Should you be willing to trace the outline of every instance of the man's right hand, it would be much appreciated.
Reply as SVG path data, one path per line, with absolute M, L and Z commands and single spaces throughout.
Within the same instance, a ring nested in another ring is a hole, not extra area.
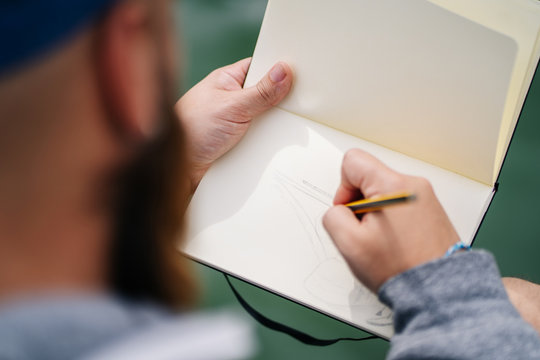
M 342 168 L 342 181 L 334 200 L 335 206 L 325 214 L 323 221 L 325 227 L 357 278 L 370 289 L 376 293 L 382 284 L 392 277 L 419 265 L 441 257 L 449 247 L 459 241 L 459 237 L 435 195 L 431 186 L 427 180 L 398 173 L 389 168 L 375 158 L 360 150 L 351 150 L 344 157 Z M 342 204 L 361 198 L 369 198 L 406 191 L 416 194 L 416 200 L 406 204 L 389 207 L 379 211 L 365 214 L 360 221 L 354 213 Z

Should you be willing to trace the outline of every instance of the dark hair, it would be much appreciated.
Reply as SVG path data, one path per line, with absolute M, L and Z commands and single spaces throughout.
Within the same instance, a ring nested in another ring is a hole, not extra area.
M 182 256 L 177 248 L 182 236 L 184 214 L 189 200 L 189 182 L 186 172 L 187 168 L 184 135 L 171 103 L 166 106 L 166 114 L 160 134 L 152 143 L 148 144 L 135 161 L 125 169 L 118 180 L 119 190 L 116 212 L 117 216 L 115 237 L 113 243 L 109 272 L 113 289 L 122 296 L 135 300 L 154 301 L 175 308 L 185 307 L 193 303 L 195 290 L 186 259 Z

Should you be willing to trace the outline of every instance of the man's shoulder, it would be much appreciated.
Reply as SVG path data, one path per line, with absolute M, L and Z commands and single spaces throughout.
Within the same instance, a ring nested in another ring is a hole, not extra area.
M 13 300 L 0 305 L 0 359 L 58 359 L 77 358 L 100 359 L 110 358 L 121 359 L 157 359 L 164 358 L 217 359 L 244 358 L 254 350 L 254 342 L 250 323 L 234 313 L 227 312 L 209 313 L 191 313 L 175 314 L 155 304 L 130 302 L 113 296 L 61 295 Z

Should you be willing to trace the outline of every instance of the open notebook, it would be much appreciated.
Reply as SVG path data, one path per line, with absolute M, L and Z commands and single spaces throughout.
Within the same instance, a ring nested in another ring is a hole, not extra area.
M 182 251 L 192 258 L 360 328 L 386 338 L 393 334 L 392 313 L 355 279 L 322 226 L 321 217 L 329 207 L 340 180 L 340 168 L 343 155 L 350 147 L 369 151 L 395 170 L 428 178 L 462 239 L 471 243 L 494 194 L 498 175 L 539 58 L 540 3 L 535 0 L 270 0 L 246 84 L 252 87 L 278 59 L 287 61 L 295 71 L 296 81 L 292 92 L 280 106 L 255 121 L 245 139 L 210 170 L 201 183 L 190 205 L 188 237 Z

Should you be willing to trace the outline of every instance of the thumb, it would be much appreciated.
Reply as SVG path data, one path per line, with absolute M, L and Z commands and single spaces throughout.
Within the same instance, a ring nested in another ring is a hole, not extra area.
M 292 84 L 293 76 L 291 68 L 285 62 L 278 62 L 255 86 L 248 88 L 242 90 L 239 95 L 244 98 L 242 100 L 246 114 L 253 118 L 279 103 L 290 91 Z

